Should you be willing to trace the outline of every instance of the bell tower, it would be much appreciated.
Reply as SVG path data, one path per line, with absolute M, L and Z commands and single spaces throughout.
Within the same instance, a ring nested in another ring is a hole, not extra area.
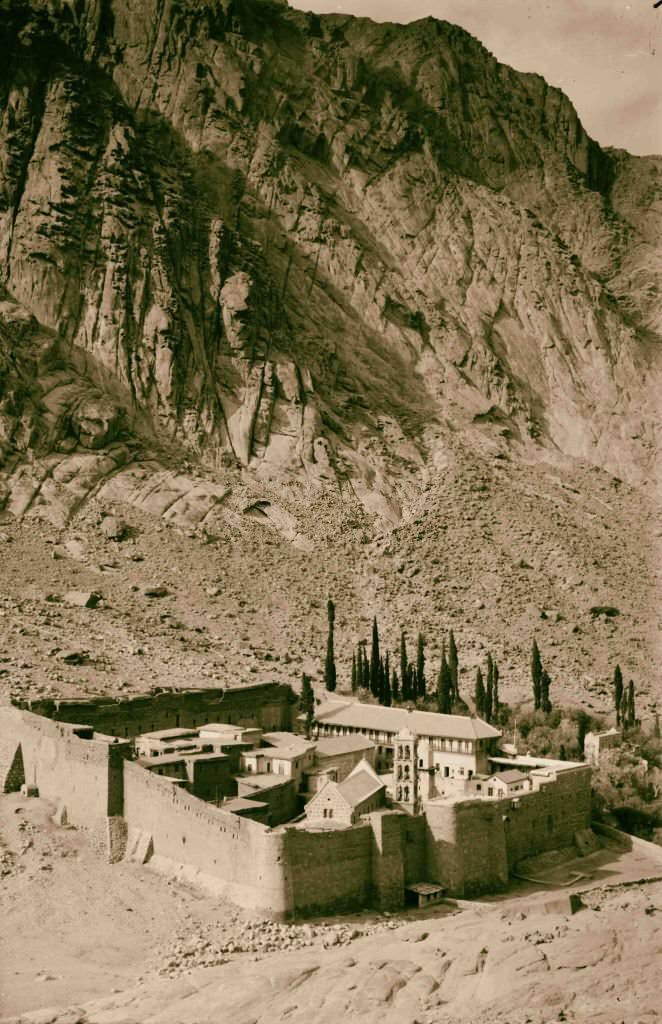
M 394 738 L 394 761 L 393 766 L 395 798 L 396 802 L 403 805 L 411 814 L 415 811 L 419 797 L 418 788 L 418 763 L 417 759 L 418 737 L 407 728 L 403 728 Z

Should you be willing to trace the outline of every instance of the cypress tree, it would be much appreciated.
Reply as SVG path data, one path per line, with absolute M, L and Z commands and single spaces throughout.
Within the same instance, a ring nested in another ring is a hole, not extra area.
M 625 729 L 628 725 L 629 711 L 629 702 L 627 689 L 624 691 L 621 704 L 620 721 L 621 726 Z
M 354 652 L 352 656 L 351 681 L 351 689 L 352 693 L 356 693 L 358 686 L 358 673 L 356 655 Z
M 532 647 L 531 666 L 531 674 L 533 687 L 534 703 L 534 709 L 537 710 L 541 708 L 541 688 L 542 664 L 539 649 L 536 641 L 534 638 Z
M 393 668 L 392 675 L 391 685 L 392 697 L 392 701 L 397 704 L 401 698 L 398 675 L 396 670 Z
M 634 726 L 636 721 L 635 698 L 635 692 L 634 681 L 630 679 L 628 686 L 628 726 Z
M 416 692 L 415 670 L 413 664 L 408 664 L 406 676 L 407 678 L 407 700 L 411 701 L 415 700 Z
M 437 700 L 439 713 L 445 714 L 449 714 L 452 708 L 453 690 L 452 678 L 449 666 L 444 655 L 439 674 L 437 690 Z
M 370 665 L 370 689 L 374 697 L 379 697 L 379 668 L 380 662 L 379 641 L 379 637 L 376 616 L 373 620 Z
M 551 680 L 546 670 L 543 670 L 541 676 L 541 700 L 540 704 L 541 710 L 545 713 L 551 712 L 552 708 L 552 704 L 549 695 Z
M 480 717 L 484 717 L 485 713 L 485 707 L 486 695 L 482 672 L 479 666 L 476 675 L 475 689 L 474 702 L 475 700 L 476 714 Z
M 403 699 L 408 699 L 405 695 L 406 689 L 406 685 L 408 664 L 408 660 L 406 648 L 406 643 L 404 630 L 401 630 L 400 647 L 400 678 L 403 690 Z
M 584 757 L 584 741 L 589 725 L 589 719 L 587 713 L 582 711 L 578 714 L 577 725 L 577 744 L 579 751 L 580 757 Z
M 424 651 L 425 641 L 423 636 L 419 631 L 417 642 L 416 684 L 416 692 L 418 697 L 424 698 L 426 694 L 425 663 L 425 655 Z
M 309 738 L 315 709 L 315 700 L 314 691 L 312 685 L 311 677 L 304 673 L 302 675 L 302 687 L 299 702 L 299 709 L 305 716 L 305 733 L 307 738 Z
M 562 742 L 560 745 L 559 752 L 559 760 L 563 761 L 567 759 L 565 746 Z
M 487 722 L 491 722 L 492 716 L 493 694 L 493 677 L 491 659 L 488 664 L 487 682 L 485 687 L 484 708 L 484 717 Z
M 621 707 L 623 695 L 623 681 L 622 672 L 619 664 L 617 664 L 614 671 L 613 687 L 614 707 L 615 705 L 617 724 L 620 724 L 621 714 Z
M 328 625 L 328 630 L 327 647 L 324 672 L 325 686 L 328 691 L 335 691 L 336 687 L 336 671 L 334 651 L 334 635 L 335 607 L 333 601 L 329 598 L 327 605 Z
M 386 661 L 384 665 L 384 680 L 381 703 L 385 706 L 390 707 L 392 703 L 392 692 L 390 682 L 389 660 L 387 655 Z
M 659 740 L 661 735 L 660 728 L 659 714 L 656 710 L 654 717 L 654 721 L 653 734 L 654 738 Z
M 499 711 L 499 681 L 500 675 L 497 663 L 494 661 L 493 668 L 493 698 L 492 721 L 498 721 Z
M 453 631 L 451 628 L 449 635 L 449 647 L 448 662 L 451 676 L 454 699 L 459 696 L 459 664 L 458 653 Z

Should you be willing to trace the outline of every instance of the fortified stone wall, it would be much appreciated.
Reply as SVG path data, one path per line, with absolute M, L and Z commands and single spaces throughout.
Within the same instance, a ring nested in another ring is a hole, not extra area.
M 573 844 L 575 833 L 591 827 L 591 769 L 589 765 L 580 765 L 559 772 L 556 781 L 546 785 L 538 791 L 525 795 L 514 808 L 512 798 L 497 801 L 505 820 L 504 827 L 508 864 L 510 871 L 524 858 Z
M 425 817 L 421 815 L 406 815 L 402 822 L 402 846 L 404 877 L 404 884 L 408 884 L 427 880 L 426 847 L 426 840 L 427 826 Z
M 590 826 L 591 798 L 591 769 L 587 764 L 560 771 L 557 778 L 538 791 L 516 798 L 430 803 L 424 805 L 427 822 L 427 871 L 429 878 L 445 886 L 452 895 L 467 896 L 503 888 L 517 863 L 524 858 L 573 844 L 575 833 Z
M 123 738 L 133 737 L 141 733 L 170 728 L 195 728 L 205 723 L 219 721 L 245 726 L 255 725 L 267 730 L 290 730 L 294 695 L 288 684 L 264 683 L 237 689 L 212 689 L 164 691 L 120 699 L 105 698 L 79 701 L 47 700 L 32 701 L 22 705 L 36 714 L 59 721 L 90 724 L 96 731 Z
M 285 870 L 293 911 L 299 915 L 356 909 L 370 904 L 372 892 L 372 860 L 373 832 L 369 824 L 363 822 L 347 829 L 311 831 L 295 828 L 285 829 Z
M 20 745 L 26 782 L 36 784 L 42 797 L 64 805 L 70 823 L 88 827 L 104 826 L 106 817 L 122 813 L 123 760 L 131 754 L 129 744 L 113 742 L 112 737 L 104 738 L 82 739 L 74 735 L 70 725 L 58 723 L 15 708 L 1 708 L 0 713 L 0 734 Z
M 373 813 L 368 816 L 373 834 L 372 851 L 372 904 L 381 909 L 396 909 L 402 906 L 404 898 L 405 872 L 403 850 L 404 829 L 408 815 L 401 812 Z
M 204 802 L 133 763 L 127 761 L 124 766 L 124 817 L 129 827 L 151 834 L 155 855 L 164 857 L 177 864 L 186 864 L 217 880 L 228 898 L 245 908 L 252 909 L 277 917 L 286 915 L 290 909 L 283 868 L 284 834 L 271 831 L 261 824 L 222 810 Z

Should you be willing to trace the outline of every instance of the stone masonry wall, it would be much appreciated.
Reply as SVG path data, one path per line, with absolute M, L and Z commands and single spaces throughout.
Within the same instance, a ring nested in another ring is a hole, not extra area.
M 40 796 L 66 806 L 68 820 L 73 824 L 90 827 L 103 825 L 107 816 L 121 813 L 122 799 L 122 761 L 129 753 L 127 744 L 114 744 L 97 739 L 81 739 L 74 735 L 70 727 L 15 708 L 0 708 L 0 734 L 18 741 L 21 747 L 26 782 L 38 785 Z
M 427 870 L 430 880 L 444 884 L 452 895 L 465 896 L 502 889 L 520 859 L 573 844 L 575 833 L 590 826 L 591 794 L 591 773 L 589 765 L 579 765 L 558 773 L 557 779 L 536 792 L 526 794 L 515 801 L 512 797 L 499 800 L 482 800 L 430 803 L 424 805 L 427 822 Z
M 25 707 L 35 713 L 55 720 L 90 725 L 97 731 L 122 738 L 133 737 L 141 733 L 169 728 L 194 728 L 207 722 L 224 721 L 247 726 L 256 725 L 268 730 L 291 729 L 293 693 L 288 684 L 266 683 L 236 689 L 178 690 L 166 691 L 126 698 L 71 701 L 42 700 L 29 702 Z
M 372 904 L 381 909 L 398 909 L 403 905 L 405 878 L 403 850 L 404 829 L 409 815 L 394 811 L 393 813 L 372 813 L 368 817 L 373 833 L 372 856 Z
M 294 912 L 301 915 L 359 909 L 370 904 L 372 893 L 372 860 L 373 832 L 369 824 L 362 823 L 346 829 L 321 829 L 317 832 L 292 827 L 283 831 L 286 838 L 284 862 L 287 881 Z
M 432 803 L 424 805 L 427 821 L 427 879 L 445 886 L 452 895 L 462 896 L 501 889 L 507 883 L 508 873 L 503 826 L 499 809 L 491 802 L 477 800 L 463 803 L 451 802 Z
M 579 765 L 575 768 L 564 770 L 558 773 L 557 780 L 544 786 L 540 791 L 528 794 L 521 798 L 517 807 L 513 807 L 512 799 L 499 800 L 498 804 L 505 819 L 504 826 L 508 865 L 511 872 L 519 860 L 554 849 L 573 845 L 575 833 L 591 826 L 591 769 L 589 765 Z
M 283 863 L 284 836 L 257 822 L 232 814 L 200 800 L 134 763 L 126 762 L 124 766 L 124 817 L 129 828 L 151 833 L 155 854 L 178 864 L 189 865 L 220 883 L 221 890 L 238 905 L 277 917 L 287 915 L 291 908 L 285 882 Z

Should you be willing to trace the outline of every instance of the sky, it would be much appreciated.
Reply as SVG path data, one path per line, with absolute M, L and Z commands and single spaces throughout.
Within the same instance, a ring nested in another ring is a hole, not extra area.
M 408 22 L 431 15 L 462 26 L 479 39 L 499 60 L 520 70 L 538 72 L 551 84 L 559 87 L 571 98 L 588 133 L 603 145 L 616 146 L 637 154 L 662 154 L 662 5 L 656 10 L 650 0 L 461 0 L 290 0 L 291 6 L 320 13 L 336 12 L 369 17 L 377 21 Z

